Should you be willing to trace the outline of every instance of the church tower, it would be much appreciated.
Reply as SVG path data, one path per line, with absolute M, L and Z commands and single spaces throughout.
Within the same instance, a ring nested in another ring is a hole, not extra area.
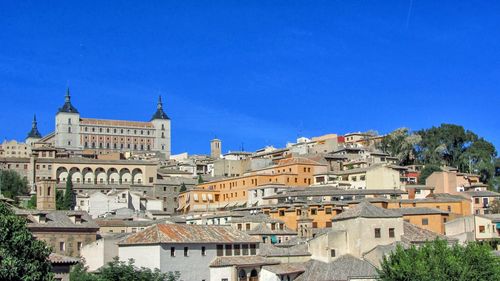
M 39 131 L 38 132 L 36 116 L 35 114 L 32 123 L 32 128 L 30 132 L 29 132 L 25 141 L 27 145 L 32 146 L 34 142 L 35 142 L 42 138 L 42 137 Z
M 216 138 L 210 141 L 210 154 L 211 158 L 215 159 L 219 159 L 221 156 L 221 140 L 220 140 Z
M 157 105 L 157 110 L 151 119 L 151 123 L 152 123 L 155 129 L 154 150 L 160 152 L 161 156 L 165 159 L 169 159 L 171 152 L 171 133 L 170 118 L 166 114 L 163 109 L 163 105 L 162 100 L 160 95 L 159 97 Z
M 38 182 L 37 183 L 37 193 L 36 191 L 37 199 L 37 210 L 56 210 L 56 180 L 43 180 Z
M 71 98 L 70 93 L 68 88 L 67 90 L 64 105 L 59 109 L 56 115 L 55 134 L 55 146 L 61 148 L 65 148 L 69 150 L 81 150 L 82 148 L 80 141 L 80 115 L 78 111 L 71 103 Z

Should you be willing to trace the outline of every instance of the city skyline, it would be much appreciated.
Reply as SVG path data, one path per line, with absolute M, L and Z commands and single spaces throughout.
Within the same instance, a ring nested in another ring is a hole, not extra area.
M 416 130 L 447 123 L 462 125 L 499 147 L 498 120 L 495 115 L 500 99 L 495 62 L 500 58 L 494 47 L 498 44 L 498 4 L 449 2 L 434 8 L 431 2 L 381 3 L 371 1 L 362 4 L 357 2 L 339 3 L 328 2 L 312 5 L 277 2 L 273 5 L 198 3 L 140 5 L 121 7 L 115 5 L 91 2 L 44 7 L 42 3 L 8 3 L 0 13 L 0 22 L 4 28 L 0 41 L 9 43 L 0 45 L 0 90 L 4 105 L 0 117 L 0 138 L 23 140 L 30 129 L 33 114 L 37 114 L 40 132 L 45 135 L 54 130 L 54 113 L 60 105 L 67 87 L 71 89 L 75 103 L 85 117 L 147 121 L 154 110 L 158 96 L 163 95 L 166 113 L 172 118 L 172 153 L 208 153 L 210 139 L 216 136 L 223 140 L 223 151 L 244 149 L 251 151 L 267 145 L 282 146 L 300 136 L 310 137 L 330 133 L 340 134 L 373 129 L 385 134 L 401 126 Z M 89 14 L 95 21 L 88 22 Z

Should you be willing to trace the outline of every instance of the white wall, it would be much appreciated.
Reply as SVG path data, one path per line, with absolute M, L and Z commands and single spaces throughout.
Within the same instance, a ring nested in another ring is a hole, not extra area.
M 135 266 L 140 267 L 144 267 L 152 269 L 156 268 L 161 269 L 161 261 L 160 257 L 161 247 L 160 245 L 136 245 L 132 246 L 119 246 L 118 252 L 119 260 L 122 261 L 127 261 L 131 258 L 135 260 Z
M 237 280 L 233 280 L 233 268 L 231 267 L 213 267 L 215 268 L 210 268 L 210 281 L 220 281 L 225 278 L 229 281 L 235 281 Z

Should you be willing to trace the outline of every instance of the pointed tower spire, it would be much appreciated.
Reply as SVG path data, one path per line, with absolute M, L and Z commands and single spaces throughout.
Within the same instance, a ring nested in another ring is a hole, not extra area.
M 77 109 L 71 104 L 71 100 L 70 91 L 68 87 L 66 93 L 65 98 L 65 102 L 63 106 L 64 107 L 59 108 L 59 112 L 74 113 L 79 113 Z
M 70 97 L 71 99 L 70 95 L 70 91 L 68 86 L 66 93 L 65 100 L 66 103 L 70 102 Z
M 160 94 L 158 101 L 157 108 L 157 109 L 162 110 L 163 108 L 162 99 Z
M 158 119 L 166 119 L 168 120 L 169 118 L 163 110 L 163 105 L 161 96 L 160 95 L 158 101 L 157 106 L 157 110 L 153 116 L 152 116 L 151 120 Z
M 28 138 L 40 138 L 42 137 L 39 131 L 38 132 L 37 124 L 36 115 L 34 115 L 32 123 L 32 128 L 30 132 L 29 131 L 27 139 Z

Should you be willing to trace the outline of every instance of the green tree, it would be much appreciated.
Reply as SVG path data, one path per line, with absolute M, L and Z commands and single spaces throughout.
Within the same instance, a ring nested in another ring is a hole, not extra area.
M 490 206 L 489 211 L 494 214 L 500 214 L 500 201 L 498 198 L 496 199 L 492 202 Z
M 185 183 L 182 183 L 179 191 L 181 192 L 185 192 L 187 189 Z
M 60 190 L 56 190 L 56 209 L 59 210 L 65 210 L 65 205 L 64 201 L 65 199 L 64 192 Z
M 20 176 L 16 171 L 8 170 L 0 170 L 0 184 L 1 194 L 6 197 L 13 199 L 19 195 L 28 195 L 28 184 L 27 179 Z
M 27 228 L 25 219 L 15 215 L 6 204 L 0 202 L 0 280 L 21 280 L 25 281 L 32 280 L 53 280 L 52 268 L 48 258 L 51 251 L 49 247 L 42 241 L 35 239 Z
M 37 197 L 35 193 L 34 195 L 32 195 L 30 199 L 27 203 L 27 208 L 30 209 L 36 209 L 37 205 Z
M 198 175 L 198 184 L 200 184 L 204 183 L 204 181 L 201 175 Z
M 492 254 L 491 249 L 488 245 L 483 245 L 476 243 L 470 243 L 464 246 L 457 244 L 449 246 L 446 241 L 440 239 L 427 243 L 417 248 L 414 245 L 407 249 L 399 246 L 387 257 L 384 256 L 379 271 L 379 276 L 381 281 L 405 281 L 409 280 L 432 281 L 448 281 L 453 280 L 462 281 L 487 281 L 500 280 L 500 259 Z
M 74 195 L 73 190 L 73 186 L 72 181 L 70 176 L 68 175 L 66 183 L 66 186 L 63 199 L 63 203 L 61 209 L 64 210 L 69 210 L 73 209 Z M 57 197 L 57 192 L 56 195 Z
M 417 156 L 415 149 L 416 145 L 419 144 L 421 140 L 421 136 L 416 134 L 411 133 L 408 128 L 399 128 L 385 136 L 379 144 L 379 148 L 383 151 L 393 156 L 398 158 L 399 164 L 404 165 L 409 165 L 414 164 Z
M 439 166 L 430 164 L 429 165 L 425 165 L 425 166 L 421 171 L 420 175 L 418 179 L 418 183 L 421 184 L 425 184 L 426 179 L 433 173 L 436 172 L 442 171 L 442 170 Z
M 83 265 L 75 266 L 70 274 L 70 280 L 73 281 L 132 281 L 176 281 L 180 279 L 180 275 L 179 272 L 171 272 L 163 273 L 158 269 L 152 270 L 148 268 L 134 266 L 134 262 L 132 259 L 127 262 L 120 261 L 116 258 L 111 262 L 110 262 L 105 266 L 101 268 L 95 273 L 88 273 L 86 268 Z

